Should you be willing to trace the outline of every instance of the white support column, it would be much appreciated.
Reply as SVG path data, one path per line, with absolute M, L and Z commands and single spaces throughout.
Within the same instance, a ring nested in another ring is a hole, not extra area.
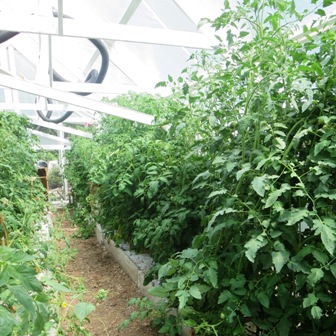
M 64 153 L 65 155 L 65 151 L 64 149 L 60 149 L 59 152 L 59 162 L 60 172 L 63 178 L 63 188 L 62 192 L 63 196 L 63 199 L 66 200 L 68 195 L 68 182 L 66 178 L 65 178 L 63 174 L 64 174 L 65 158 Z M 58 131 L 58 134 L 61 139 L 65 139 L 63 131 Z
M 50 68 L 52 69 L 51 58 L 51 36 L 46 35 L 42 34 L 39 34 L 39 55 L 38 62 L 36 67 L 35 82 L 43 85 L 47 85 L 51 86 L 52 82 L 52 74 L 49 74 Z M 52 4 L 50 0 L 49 0 L 39 2 L 39 6 L 38 6 L 36 14 L 41 16 L 48 17 L 52 18 Z M 41 102 L 45 105 L 43 111 L 47 111 L 47 99 L 43 98 Z M 39 101 L 42 98 L 38 97 Z
M 14 49 L 10 44 L 7 48 L 7 61 L 8 69 L 11 74 L 15 76 L 16 75 L 16 71 L 15 56 Z M 5 90 L 5 96 L 6 102 L 9 97 L 9 101 L 10 101 L 15 104 L 18 104 L 19 102 L 19 96 L 17 91 L 15 90 Z M 14 111 L 19 114 L 20 114 L 20 110 L 16 109 Z

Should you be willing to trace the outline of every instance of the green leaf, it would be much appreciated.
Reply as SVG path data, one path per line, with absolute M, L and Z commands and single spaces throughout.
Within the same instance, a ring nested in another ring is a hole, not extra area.
M 292 324 L 292 323 L 287 316 L 283 316 L 280 321 L 277 327 L 278 333 L 278 335 L 284 336 L 288 336 L 289 334 L 290 328 Z
M 272 192 L 271 192 L 268 197 L 266 201 L 265 208 L 269 208 L 270 207 L 276 202 L 278 198 L 282 193 L 280 190 L 276 190 Z
M 286 143 L 285 142 L 282 138 L 276 137 L 275 139 L 277 143 L 276 146 L 278 148 L 281 150 L 282 150 L 286 147 Z
M 248 171 L 250 170 L 251 166 L 249 163 L 247 163 L 242 166 L 243 168 L 238 171 L 237 170 L 236 177 L 237 181 L 239 181 L 243 174 Z
M 150 288 L 149 291 L 150 294 L 156 297 L 166 298 L 168 294 L 166 290 L 162 287 L 160 286 L 157 286 Z
M 32 315 L 35 313 L 35 309 L 33 304 L 33 300 L 31 296 L 29 295 L 28 291 L 23 288 L 22 286 L 18 285 L 14 286 L 8 286 L 8 288 L 12 293 L 15 297 L 19 303 L 21 303 L 28 312 Z
M 218 120 L 215 116 L 211 115 L 208 117 L 208 118 L 210 126 L 215 127 L 217 124 L 218 126 Z
M 281 250 L 276 252 L 272 252 L 272 259 L 274 266 L 275 264 L 276 272 L 279 273 L 283 267 L 289 260 L 290 253 L 284 248 Z
M 170 263 L 167 263 L 160 267 L 160 268 L 158 272 L 158 279 L 160 279 L 165 276 L 166 276 L 169 271 L 170 271 L 172 267 Z
M 218 164 L 222 164 L 226 162 L 226 158 L 225 158 L 222 156 L 216 156 L 212 163 L 214 165 Z
M 336 280 L 336 264 L 333 264 L 329 266 L 330 268 L 330 270 Z
M 4 336 L 11 335 L 14 327 L 18 325 L 18 323 L 13 315 L 6 309 L 0 305 L 0 328 L 1 336 Z
M 302 108 L 302 112 L 306 111 L 312 103 L 312 101 L 313 100 L 309 99 L 307 101 L 303 103 Z
M 325 225 L 324 224 L 321 228 L 321 236 L 322 242 L 328 252 L 332 255 L 334 254 L 335 246 L 336 234 L 335 236 L 334 230 L 332 230 L 329 226 Z
M 333 2 L 335 0 L 323 0 L 323 6 L 324 8 L 330 6 Z
M 232 298 L 233 296 L 228 290 L 224 290 L 220 295 L 218 299 L 218 304 L 221 304 Z
M 301 272 L 305 274 L 309 274 L 309 271 L 301 262 L 297 261 L 293 258 L 293 259 L 289 261 L 287 265 L 289 269 L 295 272 Z
M 320 8 L 316 11 L 316 15 L 317 14 L 321 16 L 326 16 L 326 14 L 324 10 Z
M 251 238 L 244 246 L 246 249 L 245 254 L 248 260 L 252 261 L 253 263 L 256 256 L 257 251 L 262 247 L 266 245 L 267 245 L 267 240 L 261 235 L 259 235 L 259 236 L 255 238 Z
M 239 38 L 242 38 L 249 35 L 250 33 L 247 31 L 240 31 L 239 36 Z
M 315 248 L 312 252 L 313 255 L 316 260 L 322 264 L 325 265 L 327 264 L 329 260 L 328 255 L 316 249 Z
M 229 161 L 228 163 L 227 161 L 226 168 L 229 173 L 236 167 L 237 163 L 235 162 Z
M 324 140 L 319 142 L 315 145 L 314 150 L 314 155 L 317 156 L 325 147 L 329 146 L 330 142 L 329 140 Z
M 84 320 L 88 315 L 89 314 L 97 308 L 91 303 L 83 302 L 79 302 L 81 303 L 76 304 L 74 308 L 74 312 L 77 318 L 82 322 L 84 321 Z
M 10 274 L 11 276 L 10 270 L 8 266 L 9 265 L 4 265 L 3 268 L 2 272 L 0 274 L 0 287 L 1 287 L 6 284 L 8 284 L 9 278 L 10 280 Z
M 149 184 L 149 190 L 147 194 L 149 198 L 151 198 L 158 192 L 159 186 L 159 181 L 157 180 L 153 180 L 155 181 L 150 181 Z
M 303 300 L 303 307 L 305 308 L 315 305 L 317 303 L 318 299 L 314 293 L 309 293 L 307 297 Z
M 34 329 L 32 335 L 33 336 L 40 336 L 45 328 L 46 323 L 50 320 L 50 317 L 47 304 L 39 302 L 36 303 L 37 307 L 37 315 L 35 320 L 34 321 Z
M 270 301 L 268 296 L 263 292 L 259 292 L 257 295 L 258 300 L 265 308 L 269 308 Z
M 178 292 L 177 290 L 176 296 L 178 297 L 179 303 L 179 307 L 177 308 L 182 309 L 186 306 L 186 304 L 190 295 L 187 291 L 183 290 L 179 290 Z
M 206 171 L 197 175 L 195 179 L 193 180 L 192 184 L 194 185 L 199 179 L 203 179 L 205 180 L 209 178 L 209 177 L 213 175 L 209 172 L 209 170 Z
M 233 30 L 229 29 L 228 28 L 226 36 L 229 47 L 230 46 L 233 44 L 233 38 L 234 34 L 233 36 L 232 31 Z
M 171 328 L 171 325 L 169 324 L 164 324 L 158 331 L 158 333 L 163 334 L 167 334 Z
M 204 272 L 204 274 L 209 283 L 215 288 L 217 288 L 218 279 L 218 275 L 216 270 L 213 268 L 211 268 Z
M 262 196 L 263 197 L 265 193 L 265 180 L 267 179 L 267 175 L 262 175 L 264 176 L 258 176 L 253 179 L 252 183 L 252 187 L 258 195 Z
M 180 253 L 180 258 L 187 259 L 193 259 L 198 255 L 199 251 L 198 249 L 186 248 L 188 249 L 183 250 L 181 254 Z
M 58 282 L 50 279 L 42 279 L 42 282 L 47 286 L 51 287 L 54 291 L 61 292 L 71 292 L 71 290 L 69 288 Z
M 195 284 L 194 286 L 190 287 L 189 292 L 191 296 L 197 299 L 201 299 L 202 297 L 201 293 L 199 289 Z
M 33 269 L 24 265 L 20 265 L 15 267 L 9 266 L 12 279 L 13 278 L 19 280 L 26 289 L 38 292 L 42 291 L 42 285 L 35 275 L 36 273 Z
M 305 208 L 296 208 L 298 209 L 293 209 L 288 212 L 286 218 L 287 222 L 286 225 L 290 226 L 295 224 L 299 221 L 303 220 L 305 218 L 309 215 L 309 210 L 308 210 Z
M 323 270 L 319 268 L 312 268 L 310 274 L 308 276 L 307 280 L 309 284 L 313 287 L 315 286 L 315 284 L 323 278 L 324 274 Z
M 318 306 L 314 306 L 313 308 L 312 306 L 311 313 L 313 318 L 316 319 L 320 319 L 322 316 L 322 309 Z
M 211 192 L 209 196 L 207 197 L 210 198 L 220 195 L 224 195 L 229 191 L 226 189 L 222 189 L 220 190 L 219 190 Z
M 283 309 L 287 306 L 288 300 L 288 296 L 289 294 L 285 284 L 280 284 L 278 287 L 278 296 L 280 303 L 282 309 Z

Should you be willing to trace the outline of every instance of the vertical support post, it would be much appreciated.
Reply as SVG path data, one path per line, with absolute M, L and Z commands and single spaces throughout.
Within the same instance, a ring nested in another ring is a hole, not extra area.
M 11 74 L 15 76 L 16 74 L 16 70 L 15 57 L 14 50 L 13 46 L 9 45 L 7 48 L 7 61 L 8 69 Z M 11 89 L 10 91 L 6 90 L 5 91 L 6 102 L 8 101 L 13 103 L 18 106 L 19 100 L 19 95 L 17 90 L 15 90 Z M 20 110 L 16 109 L 15 108 L 15 111 L 18 115 L 20 112 Z
M 61 37 L 63 34 L 63 0 L 58 0 L 58 33 Z
M 36 68 L 35 81 L 40 84 L 45 85 L 50 84 L 50 77 L 48 74 L 51 66 L 52 69 L 51 56 L 52 58 L 51 41 L 51 37 L 45 35 L 39 34 L 39 57 Z M 52 17 L 52 2 L 49 0 L 44 1 L 40 1 L 37 10 L 37 15 L 49 16 Z M 47 111 L 47 102 L 46 98 L 43 98 L 44 103 L 45 107 L 45 111 Z
M 53 85 L 53 71 L 52 54 L 52 36 L 50 35 L 48 35 L 48 46 L 49 70 L 49 86 L 52 87 Z
M 62 192 L 63 196 L 63 199 L 66 200 L 68 196 L 68 183 L 67 179 L 63 177 L 64 171 L 65 161 L 65 157 L 64 155 L 65 151 L 66 150 L 63 149 L 59 150 L 59 160 L 60 172 L 63 178 L 63 188 Z M 61 139 L 64 139 L 64 132 L 62 131 L 58 131 L 58 134 Z

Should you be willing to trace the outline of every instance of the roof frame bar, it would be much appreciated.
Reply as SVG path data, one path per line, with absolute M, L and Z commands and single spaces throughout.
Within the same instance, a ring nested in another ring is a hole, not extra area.
M 200 33 L 189 32 L 185 31 L 156 28 L 109 23 L 105 23 L 93 24 L 88 25 L 85 21 L 77 19 L 71 19 L 63 18 L 63 36 L 86 38 L 93 38 L 120 41 L 153 44 L 206 49 L 212 49 L 211 43 L 207 37 Z M 58 35 L 58 18 L 41 17 L 30 15 L 11 17 L 0 13 L 0 30 L 13 31 L 17 31 L 29 33 L 52 35 Z
M 32 82 L 0 73 L 0 86 L 8 87 L 14 89 L 30 93 L 39 96 L 46 97 L 87 109 L 108 114 L 130 120 L 149 125 L 153 125 L 154 117 L 151 115 L 147 114 L 122 107 L 117 106 L 102 102 L 97 101 L 70 93 L 61 91 L 45 86 L 36 84 Z

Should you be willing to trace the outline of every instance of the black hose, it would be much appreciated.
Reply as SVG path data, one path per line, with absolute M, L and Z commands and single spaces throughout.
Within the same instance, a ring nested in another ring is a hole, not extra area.
M 52 114 L 53 112 L 52 110 L 48 110 L 45 116 L 41 110 L 36 110 L 37 113 L 43 121 L 48 122 L 56 123 L 60 123 L 67 119 L 69 117 L 70 117 L 73 112 L 74 111 L 68 111 L 63 115 L 60 117 L 55 119 L 51 119 Z M 52 104 L 54 102 L 49 98 L 47 98 L 47 102 L 48 104 Z
M 109 64 L 109 56 L 108 51 L 104 44 L 100 40 L 96 39 L 89 39 L 90 42 L 97 48 L 101 55 L 102 60 L 101 65 L 99 72 L 94 69 L 90 71 L 85 80 L 85 83 L 98 83 L 98 84 L 102 83 L 105 77 L 108 70 Z M 53 71 L 53 80 L 63 82 L 69 82 L 55 71 Z M 92 93 L 86 92 L 73 92 L 79 95 L 86 96 Z M 53 7 L 53 16 L 58 18 L 58 11 Z M 63 17 L 69 19 L 74 19 L 67 15 L 63 15 Z
M 0 44 L 7 41 L 8 40 L 15 36 L 19 34 L 19 32 L 4 31 L 0 31 Z
M 84 82 L 87 83 L 102 83 L 105 78 L 109 65 L 109 56 L 108 51 L 106 47 L 103 42 L 97 39 L 89 39 L 90 42 L 97 48 L 100 53 L 102 59 L 100 68 L 99 73 L 96 69 L 92 69 L 87 76 Z M 47 111 L 46 115 L 43 114 L 41 110 L 36 110 L 41 119 L 47 122 L 60 123 L 66 120 L 75 111 L 68 111 L 62 116 L 56 119 L 51 119 L 52 111 Z M 19 32 L 0 31 L 0 44 L 6 41 L 19 34 Z M 55 71 L 53 69 L 53 80 L 63 82 L 69 82 Z M 72 92 L 82 96 L 86 96 L 92 94 L 89 92 Z M 58 18 L 58 11 L 53 7 L 53 16 Z M 48 104 L 52 104 L 52 100 L 48 97 L 47 100 Z M 63 15 L 64 18 L 69 18 L 73 19 L 71 16 Z

